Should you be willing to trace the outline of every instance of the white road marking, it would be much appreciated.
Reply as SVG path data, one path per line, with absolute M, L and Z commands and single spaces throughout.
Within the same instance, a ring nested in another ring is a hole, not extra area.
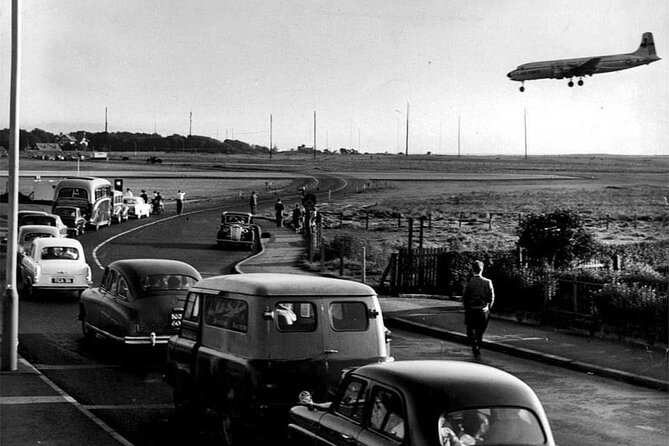
M 62 399 L 74 405 L 81 413 L 92 421 L 121 444 L 125 446 L 133 446 L 133 444 L 126 439 L 103 421 L 97 417 L 58 386 L 52 381 L 36 369 L 33 365 L 23 358 L 19 358 L 20 362 L 32 370 L 39 375 L 43 382 L 47 384 L 52 389 L 59 394 Z

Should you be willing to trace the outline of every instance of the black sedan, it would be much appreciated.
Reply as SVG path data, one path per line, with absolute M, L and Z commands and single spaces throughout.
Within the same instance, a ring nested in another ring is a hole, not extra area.
M 508 373 L 482 364 L 454 361 L 398 361 L 364 366 L 345 374 L 333 403 L 312 403 L 309 392 L 300 394 L 301 405 L 291 408 L 288 429 L 290 444 L 309 445 L 396 445 L 467 446 L 476 444 L 489 445 L 555 445 L 549 424 L 541 404 L 532 389 L 519 379 Z
M 178 332 L 183 311 L 183 303 L 190 287 L 202 278 L 199 272 L 189 264 L 176 260 L 154 259 L 130 259 L 114 261 L 107 266 L 99 287 L 86 290 L 81 294 L 79 315 L 85 340 L 91 340 L 97 335 L 129 345 L 147 345 L 166 344 L 169 338 Z

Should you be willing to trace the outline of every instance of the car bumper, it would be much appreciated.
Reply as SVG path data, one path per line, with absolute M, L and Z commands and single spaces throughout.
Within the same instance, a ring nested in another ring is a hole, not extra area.
M 152 333 L 147 336 L 125 336 L 123 339 L 123 343 L 127 345 L 148 345 L 152 346 L 159 345 L 166 345 L 173 334 L 167 335 L 159 335 Z

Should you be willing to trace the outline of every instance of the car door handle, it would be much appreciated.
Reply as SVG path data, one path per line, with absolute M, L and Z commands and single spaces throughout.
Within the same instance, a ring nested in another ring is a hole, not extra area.
M 351 444 L 351 445 L 355 444 L 355 439 L 353 436 L 346 434 L 340 434 L 341 439 L 347 444 Z
M 332 354 L 339 353 L 339 350 L 333 349 L 326 349 L 325 352 L 327 354 Z

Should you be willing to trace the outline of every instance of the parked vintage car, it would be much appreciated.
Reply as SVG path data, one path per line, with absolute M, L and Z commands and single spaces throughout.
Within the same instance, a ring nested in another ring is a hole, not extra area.
M 58 215 L 31 211 L 21 211 L 18 221 L 18 227 L 25 225 L 44 225 L 53 226 L 57 228 L 62 236 L 65 237 L 68 235 L 68 227 L 66 226 Z
M 112 221 L 116 223 L 120 223 L 129 220 L 129 208 L 124 199 L 125 198 L 122 192 L 114 189 L 112 199 L 112 208 L 111 217 Z
M 55 208 L 54 213 L 60 217 L 63 222 L 69 229 L 68 234 L 73 236 L 77 236 L 85 232 L 86 221 L 81 212 L 80 208 L 73 206 L 59 206 Z
M 138 196 L 131 197 L 124 197 L 124 202 L 128 207 L 128 216 L 130 217 L 139 219 L 143 217 L 149 217 L 151 213 L 151 205 L 145 202 L 143 198 Z
M 40 291 L 63 291 L 79 293 L 91 284 L 91 269 L 86 263 L 84 251 L 80 242 L 75 239 L 61 237 L 57 238 L 46 238 L 40 237 L 32 240 L 24 249 L 19 265 L 20 278 L 19 285 L 19 291 L 27 297 L 31 297 Z
M 336 386 L 344 369 L 370 363 L 390 361 L 388 339 L 376 293 L 369 286 L 347 280 L 292 274 L 251 273 L 206 278 L 195 285 L 188 294 L 180 333 L 169 340 L 166 380 L 172 386 L 176 409 L 189 412 L 193 408 L 207 408 L 219 416 L 228 445 L 249 444 L 254 434 L 271 433 L 270 424 L 283 432 L 287 421 L 287 415 L 298 391 L 307 388 L 323 399 Z
M 531 388 L 521 380 L 506 372 L 486 365 L 459 361 L 416 360 L 364 366 L 346 373 L 332 402 L 315 404 L 309 392 L 302 392 L 299 396 L 301 404 L 290 409 L 288 429 L 289 445 L 395 445 L 417 446 L 506 445 L 555 445 L 550 426 L 541 403 Z
M 44 225 L 24 225 L 19 228 L 17 245 L 19 254 L 22 254 L 25 250 L 35 238 L 43 237 L 60 238 L 62 236 L 56 227 Z
M 178 332 L 183 311 L 183 303 L 188 291 L 201 277 L 198 271 L 189 264 L 177 260 L 157 259 L 128 259 L 111 262 L 106 268 L 99 287 L 89 289 L 83 292 L 80 298 L 79 317 L 85 339 L 90 340 L 98 335 L 128 345 L 149 345 L 166 344 L 169 338 Z
M 253 225 L 252 214 L 243 212 L 230 212 L 224 211 L 221 216 L 221 222 L 217 234 L 216 241 L 218 245 L 230 245 L 241 246 L 249 248 L 254 248 L 256 241 L 257 226 Z

